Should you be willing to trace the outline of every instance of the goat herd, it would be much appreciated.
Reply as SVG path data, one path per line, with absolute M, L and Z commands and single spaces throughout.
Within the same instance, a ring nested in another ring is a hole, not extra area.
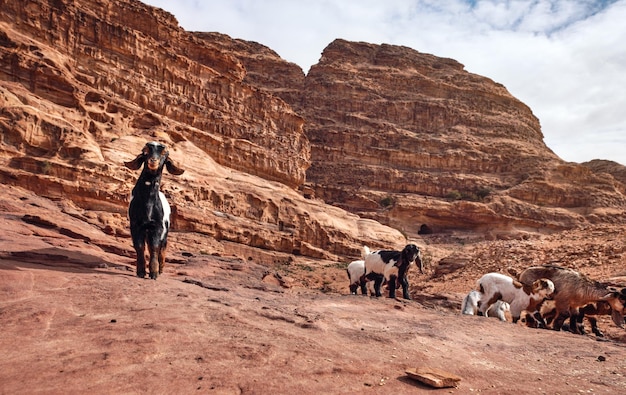
M 604 336 L 597 326 L 597 315 L 610 315 L 614 323 L 620 328 L 624 328 L 626 309 L 626 287 L 620 289 L 594 281 L 574 270 L 556 265 L 541 265 L 527 268 L 514 278 L 500 273 L 486 273 L 477 282 L 477 290 L 471 290 L 463 300 L 460 314 L 494 316 L 505 322 L 508 311 L 514 324 L 520 320 L 522 312 L 526 312 L 525 317 L 526 325 L 537 328 L 566 329 L 574 333 L 584 334 L 583 317 L 587 318 L 594 333 L 598 336 Z M 384 250 L 370 252 L 368 247 L 363 247 L 363 259 L 351 262 L 347 268 L 350 292 L 355 295 L 360 287 L 362 295 L 370 294 L 381 297 L 381 284 L 387 283 L 390 298 L 395 298 L 396 288 L 402 286 L 404 299 L 409 299 L 407 272 L 410 265 L 414 261 L 422 274 L 423 268 L 420 248 L 413 244 L 407 244 L 402 251 Z M 569 316 L 569 325 L 565 322 Z
M 626 288 L 619 289 L 598 283 L 571 269 L 552 265 L 530 267 L 518 274 L 517 279 L 498 273 L 487 273 L 477 281 L 478 290 L 472 290 L 463 300 L 461 314 L 495 316 L 506 321 L 505 311 L 509 311 L 514 323 L 519 320 L 522 312 L 526 311 L 525 319 L 528 326 L 560 330 L 566 328 L 575 333 L 584 333 L 583 317 L 587 317 L 595 334 L 601 336 L 595 316 L 610 314 L 614 323 L 619 327 L 623 327 L 626 301 Z M 165 145 L 157 142 L 148 142 L 134 160 L 123 163 L 132 171 L 144 167 L 133 189 L 128 212 L 132 241 L 137 254 L 137 276 L 143 278 L 146 274 L 145 248 L 147 243 L 149 255 L 149 277 L 155 279 L 163 272 L 171 209 L 164 195 L 160 190 L 160 182 L 164 166 L 170 174 L 179 175 L 185 172 L 170 159 Z M 369 293 L 381 297 L 381 286 L 386 282 L 390 297 L 395 298 L 396 288 L 402 287 L 403 298 L 410 299 L 407 272 L 414 261 L 423 274 L 421 251 L 415 244 L 408 244 L 401 251 L 389 250 L 370 251 L 366 246 L 363 250 L 363 259 L 351 262 L 347 268 L 350 292 L 355 294 L 360 286 L 363 295 Z M 564 324 L 569 316 L 569 325 Z

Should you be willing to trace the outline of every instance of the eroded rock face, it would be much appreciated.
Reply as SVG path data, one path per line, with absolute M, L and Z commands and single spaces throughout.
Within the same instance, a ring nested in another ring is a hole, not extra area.
M 609 206 L 621 213 L 626 206 L 623 183 L 610 176 L 576 164 L 565 163 L 545 145 L 539 122 L 528 107 L 514 97 L 501 85 L 485 77 L 469 73 L 457 61 L 426 54 L 404 47 L 335 40 L 324 51 L 320 60 L 307 74 L 301 95 L 295 99 L 290 95 L 281 96 L 306 118 L 305 130 L 311 143 L 311 166 L 307 172 L 308 187 L 327 202 L 363 216 L 373 218 L 409 233 L 417 233 L 424 225 L 432 231 L 463 229 L 482 231 L 520 228 L 528 230 L 568 228 L 595 218 L 585 214 Z M 251 82 L 279 95 L 277 88 L 258 78 Z M 249 56 L 242 56 L 242 64 L 260 74 L 259 65 L 248 61 Z
M 62 127 L 74 134 L 91 134 L 105 141 L 125 134 L 161 131 L 176 140 L 191 139 L 218 163 L 294 187 L 303 182 L 309 158 L 309 144 L 302 131 L 303 119 L 283 102 L 242 82 L 246 71 L 237 59 L 178 27 L 176 20 L 169 14 L 136 1 L 106 2 L 92 1 L 81 3 L 58 1 L 10 1 L 4 4 L 1 18 L 13 28 L 3 32 L 1 79 L 27 89 L 17 101 L 26 106 L 30 95 L 55 106 L 48 111 L 74 119 Z M 20 115 L 6 114 L 10 122 Z M 61 146 L 67 143 L 58 138 Z
M 188 171 L 180 178 L 164 176 L 163 188 L 174 208 L 174 229 L 194 233 L 235 244 L 314 257 L 358 256 L 361 247 L 402 247 L 406 236 L 415 237 L 425 228 L 431 234 L 452 229 L 467 229 L 490 235 L 501 232 L 572 228 L 586 222 L 623 222 L 625 187 L 615 170 L 565 163 L 545 146 L 539 124 L 529 108 L 510 95 L 502 85 L 465 71 L 460 63 L 400 47 L 335 40 L 306 75 L 297 65 L 283 61 L 274 51 L 258 43 L 236 40 L 219 33 L 185 32 L 171 14 L 135 1 L 11 1 L 4 1 L 0 21 L 0 180 L 56 200 L 70 200 L 85 212 L 78 214 L 108 235 L 127 237 L 125 214 L 129 192 L 138 176 L 121 165 L 136 155 L 148 139 L 166 142 L 173 158 Z
M 129 193 L 138 175 L 124 168 L 122 163 L 135 157 L 147 140 L 158 140 L 167 144 L 172 158 L 187 170 L 183 178 L 164 176 L 162 187 L 174 209 L 174 230 L 194 232 L 225 242 L 315 257 L 356 256 L 363 242 L 377 246 L 403 244 L 401 232 L 313 200 L 307 200 L 294 189 L 304 182 L 310 158 L 310 145 L 303 131 L 304 119 L 282 100 L 243 81 L 247 74 L 239 59 L 207 40 L 181 29 L 170 14 L 135 1 L 4 1 L 0 32 L 0 182 L 19 186 L 56 200 L 69 199 L 85 211 L 79 214 L 88 222 L 100 226 L 106 234 L 127 237 L 126 209 Z

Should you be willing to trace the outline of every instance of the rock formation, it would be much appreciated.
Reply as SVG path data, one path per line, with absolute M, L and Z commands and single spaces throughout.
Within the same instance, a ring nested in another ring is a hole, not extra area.
M 187 173 L 179 179 L 164 177 L 164 189 L 174 207 L 174 230 L 262 249 L 333 259 L 359 255 L 361 245 L 396 247 L 420 233 L 465 229 L 491 234 L 571 228 L 585 222 L 622 221 L 625 204 L 623 179 L 602 169 L 563 162 L 544 144 L 538 120 L 527 106 L 512 97 L 502 85 L 464 70 L 460 63 L 403 47 L 336 40 L 325 49 L 320 62 L 305 75 L 297 65 L 282 60 L 274 51 L 258 43 L 232 39 L 220 33 L 185 32 L 170 13 L 134 1 L 4 0 L 0 21 L 0 182 L 25 188 L 50 199 L 74 203 L 78 216 L 112 236 L 128 238 L 125 214 L 128 194 L 137 175 L 124 168 L 122 162 L 133 158 L 147 140 L 162 140 Z
M 284 101 L 243 81 L 246 71 L 236 57 L 180 28 L 172 15 L 133 0 L 113 2 L 27 1 L 5 1 L 0 16 L 0 130 L 1 183 L 22 186 L 50 199 L 70 200 L 87 212 L 99 212 L 89 220 L 111 234 L 127 237 L 125 213 L 129 192 L 137 176 L 121 165 L 138 154 L 147 139 L 167 142 L 173 156 L 188 170 L 186 179 L 176 180 L 164 177 L 164 190 L 175 205 L 174 230 L 193 232 L 213 238 L 271 250 L 321 257 L 357 254 L 363 242 L 375 245 L 402 244 L 405 238 L 397 231 L 304 197 L 294 189 L 303 183 L 310 163 L 310 145 L 303 131 L 304 120 Z
M 501 85 L 485 77 L 469 73 L 456 60 L 440 58 L 404 47 L 335 40 L 324 51 L 318 64 L 313 66 L 306 77 L 301 95 L 296 99 L 258 78 L 250 81 L 289 102 L 306 120 L 305 131 L 311 143 L 311 166 L 307 172 L 307 185 L 328 203 L 393 226 L 411 234 L 427 229 L 437 231 L 454 229 L 505 232 L 516 230 L 564 229 L 598 217 L 587 216 L 606 207 L 613 207 L 621 214 L 626 204 L 621 180 L 560 159 L 544 143 L 539 121 L 528 107 L 515 98 Z M 268 73 L 270 69 L 258 70 L 259 65 L 238 54 L 245 68 L 259 74 Z M 294 87 L 286 85 L 290 93 Z
M 262 44 L 233 39 L 220 33 L 185 32 L 168 13 L 133 0 L 0 0 L 0 315 L 2 319 L 0 393 L 192 393 L 335 393 L 338 388 L 377 393 L 425 392 L 403 375 L 416 363 L 438 368 L 451 366 L 463 378 L 458 393 L 524 393 L 547 386 L 619 393 L 624 389 L 623 359 L 624 329 L 602 324 L 609 341 L 591 342 L 586 337 L 534 330 L 458 314 L 461 299 L 485 271 L 520 271 L 531 263 L 563 263 L 597 280 L 625 283 L 626 247 L 623 242 L 625 167 L 613 162 L 564 163 L 545 146 L 539 125 L 531 110 L 490 79 L 468 73 L 458 62 L 395 46 L 334 41 L 307 75 Z M 185 173 L 177 178 L 164 173 L 161 187 L 173 208 L 165 275 L 156 281 L 136 279 L 126 210 L 130 192 L 139 174 L 122 166 L 137 155 L 148 139 L 164 142 Z M 402 248 L 408 239 L 424 246 L 425 274 L 409 271 L 413 302 L 347 296 L 346 261 L 360 255 L 361 246 Z M 546 229 L 563 231 L 539 235 Z

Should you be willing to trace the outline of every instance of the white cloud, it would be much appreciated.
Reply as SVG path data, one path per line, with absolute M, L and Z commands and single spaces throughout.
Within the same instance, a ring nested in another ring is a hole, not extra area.
M 613 160 L 625 164 L 626 137 L 626 117 L 621 116 L 626 108 L 626 27 L 626 0 L 417 0 L 413 1 L 401 0 L 314 0 L 298 2 L 287 0 L 145 0 L 147 4 L 158 6 L 172 13 L 186 30 L 215 31 L 268 46 L 286 60 L 299 64 L 305 72 L 318 61 L 324 48 L 336 38 L 380 44 L 384 43 L 407 46 L 423 52 L 454 59 L 464 64 L 468 71 L 488 77 L 502 84 L 517 98 L 529 106 L 541 122 L 546 144 L 564 160 L 580 162 L 596 158 Z

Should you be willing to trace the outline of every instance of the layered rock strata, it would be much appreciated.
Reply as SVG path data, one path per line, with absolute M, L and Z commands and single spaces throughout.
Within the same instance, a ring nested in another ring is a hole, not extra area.
M 467 72 L 460 63 L 403 47 L 336 40 L 325 49 L 318 64 L 307 73 L 259 43 L 229 38 L 221 33 L 185 32 L 171 14 L 133 0 L 39 1 L 4 0 L 0 18 L 0 182 L 23 187 L 54 200 L 73 202 L 80 209 L 75 214 L 112 236 L 128 238 L 125 212 L 129 192 L 137 176 L 121 165 L 136 155 L 147 140 L 164 141 L 186 172 L 179 180 L 165 176 L 163 189 L 173 204 L 175 230 L 260 249 L 335 259 L 358 256 L 362 244 L 379 247 L 402 246 L 407 237 L 459 229 L 491 234 L 564 229 L 590 222 L 621 222 L 626 205 L 623 178 L 615 167 L 565 163 L 545 146 L 539 123 L 530 109 L 493 80 Z

